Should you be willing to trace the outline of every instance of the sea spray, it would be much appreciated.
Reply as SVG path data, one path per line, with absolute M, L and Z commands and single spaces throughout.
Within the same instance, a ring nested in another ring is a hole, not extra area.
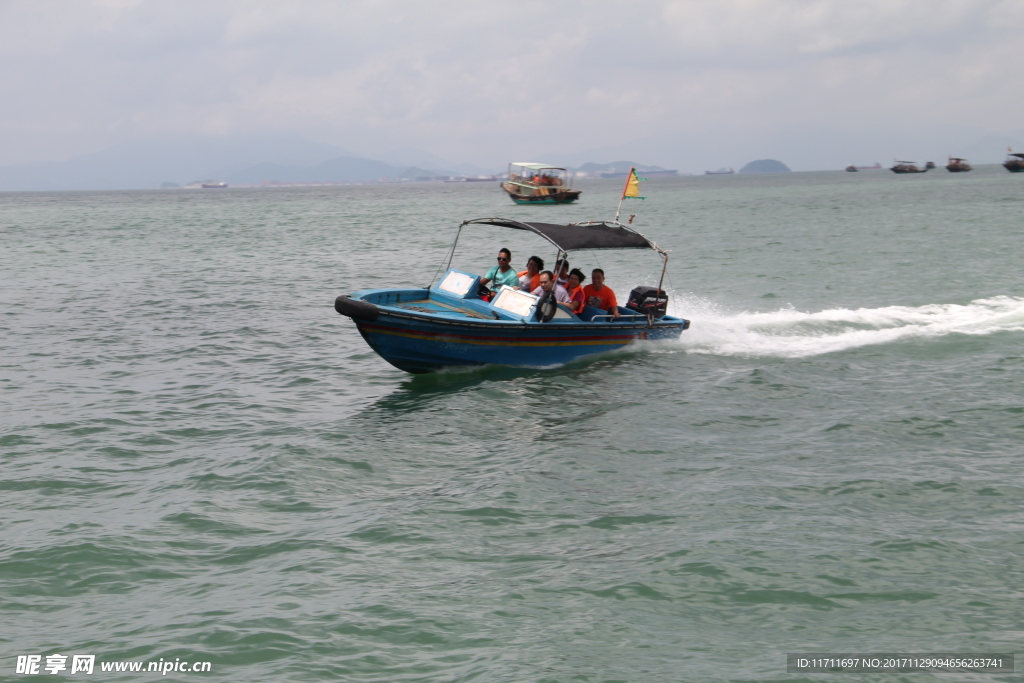
M 894 306 L 870 309 L 830 309 L 817 312 L 804 312 L 791 307 L 769 312 L 728 313 L 714 303 L 695 297 L 684 297 L 674 299 L 671 313 L 691 319 L 691 328 L 683 334 L 680 343 L 687 352 L 734 356 L 798 358 L 836 352 L 866 346 L 890 343 L 913 338 L 937 338 L 952 334 L 977 335 L 1024 331 L 1024 298 L 1003 296 L 974 300 L 967 304 L 930 304 L 918 307 Z

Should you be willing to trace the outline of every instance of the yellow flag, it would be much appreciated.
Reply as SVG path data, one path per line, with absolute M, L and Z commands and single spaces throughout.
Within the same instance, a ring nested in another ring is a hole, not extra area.
M 636 173 L 635 168 L 631 168 L 627 178 L 623 193 L 622 198 L 630 198 L 645 199 L 639 195 L 639 178 Z

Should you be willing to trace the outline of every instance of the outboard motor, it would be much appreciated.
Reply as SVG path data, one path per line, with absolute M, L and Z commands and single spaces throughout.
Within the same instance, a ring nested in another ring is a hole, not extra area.
M 662 290 L 649 286 L 638 286 L 631 291 L 626 307 L 653 318 L 659 318 L 665 315 L 667 311 L 668 295 Z

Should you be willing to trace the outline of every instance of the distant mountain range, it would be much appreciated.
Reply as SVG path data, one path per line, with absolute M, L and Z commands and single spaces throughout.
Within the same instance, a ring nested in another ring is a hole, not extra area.
M 709 128 L 681 126 L 677 130 L 664 132 L 587 149 L 550 150 L 532 157 L 561 166 L 580 167 L 595 159 L 641 159 L 681 172 L 702 173 L 706 170 L 732 166 L 738 169 L 750 159 L 785 159 L 786 164 L 792 171 L 840 170 L 849 164 L 866 164 L 893 158 L 944 161 L 947 155 L 967 158 L 973 165 L 1002 163 L 1008 146 L 1024 152 L 1024 128 L 1001 132 L 972 127 L 915 123 L 899 126 L 857 126 L 853 128 L 809 127 L 796 123 L 772 127 L 760 127 L 746 123 L 733 125 L 723 123 Z
M 631 168 L 635 168 L 638 172 L 654 172 L 668 170 L 658 166 L 643 165 L 630 161 L 617 161 L 607 164 L 599 164 L 591 162 L 584 163 L 575 169 L 578 172 L 584 172 L 589 174 L 602 173 L 628 173 Z
M 138 139 L 121 143 L 100 151 L 63 161 L 17 164 L 0 167 L 0 191 L 33 191 L 146 189 L 168 184 L 179 185 L 204 180 L 224 181 L 229 184 L 256 184 L 264 182 L 368 182 L 389 179 L 486 174 L 491 172 L 474 165 L 448 162 L 425 152 L 410 149 L 390 151 L 384 161 L 364 158 L 342 147 L 312 142 L 295 135 L 265 134 L 259 135 L 197 136 Z
M 46 191 L 144 189 L 219 182 L 235 185 L 374 182 L 388 180 L 491 175 L 495 171 L 470 164 L 451 162 L 424 151 L 409 148 L 394 150 L 371 160 L 339 146 L 312 142 L 295 135 L 264 134 L 260 135 L 194 136 L 139 139 L 123 142 L 103 150 L 62 161 L 17 164 L 0 167 L 0 191 Z M 662 171 L 662 167 L 639 164 L 629 161 L 617 161 L 606 164 L 586 162 L 575 170 L 594 175 L 611 172 L 625 173 L 633 166 L 643 172 Z
M 792 170 L 783 163 L 774 159 L 762 159 L 749 162 L 738 173 L 743 174 L 778 173 L 787 173 Z
M 267 162 L 230 168 L 212 173 L 212 176 L 234 185 L 251 185 L 265 183 L 311 183 L 315 182 L 338 183 L 369 182 L 385 179 L 390 180 L 413 179 L 425 177 L 447 177 L 458 175 L 454 170 L 436 170 L 397 166 L 374 160 L 351 157 L 339 157 L 310 166 L 277 164 Z
M 198 180 L 225 181 L 230 184 L 329 182 L 373 182 L 382 179 L 491 175 L 505 170 L 504 162 L 497 169 L 450 161 L 425 151 L 406 148 L 368 155 L 329 144 L 313 142 L 293 134 L 255 134 L 247 135 L 161 137 L 130 140 L 96 152 L 64 160 L 0 166 L 0 191 L 141 189 L 188 184 Z M 627 172 L 630 165 L 650 174 L 665 169 L 623 160 L 600 165 L 592 159 L 648 159 L 684 173 L 734 165 L 745 159 L 786 158 L 788 167 L 797 170 L 840 169 L 851 163 L 862 163 L 892 157 L 942 161 L 947 154 L 966 158 L 975 164 L 1000 163 L 1008 146 L 1024 151 L 1024 130 L 995 133 L 978 129 L 946 126 L 901 130 L 875 129 L 807 131 L 800 127 L 787 133 L 740 129 L 692 130 L 686 129 L 573 153 L 525 153 L 528 159 L 571 168 L 592 175 Z

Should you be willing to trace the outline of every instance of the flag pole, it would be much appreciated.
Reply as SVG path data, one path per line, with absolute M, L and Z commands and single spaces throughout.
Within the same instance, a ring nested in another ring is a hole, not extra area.
M 615 218 L 615 222 L 618 223 L 621 209 L 622 203 L 623 202 L 631 180 L 635 171 L 635 167 L 631 167 L 628 173 L 626 178 L 626 182 L 624 186 L 616 212 Z

